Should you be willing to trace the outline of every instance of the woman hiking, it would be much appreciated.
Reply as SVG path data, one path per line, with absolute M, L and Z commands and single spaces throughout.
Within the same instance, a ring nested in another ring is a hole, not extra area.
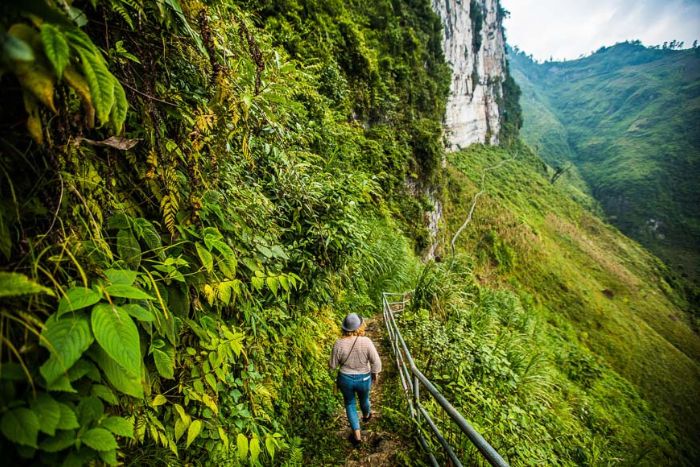
M 358 396 L 363 416 L 362 422 L 368 422 L 372 417 L 370 402 L 370 390 L 372 383 L 376 383 L 382 368 L 381 361 L 376 349 L 371 339 L 364 336 L 365 330 L 365 321 L 355 313 L 350 313 L 344 319 L 341 326 L 343 335 L 335 342 L 329 364 L 330 369 L 339 369 L 336 383 L 343 396 L 347 416 L 352 432 L 348 438 L 354 446 L 358 446 L 362 441 L 355 396 Z

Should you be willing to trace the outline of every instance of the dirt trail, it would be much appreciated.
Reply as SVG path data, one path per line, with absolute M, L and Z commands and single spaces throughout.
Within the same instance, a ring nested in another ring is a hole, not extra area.
M 413 447 L 410 440 L 386 430 L 382 418 L 385 396 L 384 391 L 386 387 L 396 386 L 391 383 L 397 376 L 390 349 L 384 338 L 384 323 L 380 316 L 368 321 L 366 336 L 372 339 L 376 346 L 382 360 L 383 368 L 378 383 L 373 385 L 370 397 L 373 415 L 371 422 L 361 425 L 363 442 L 358 448 L 353 448 L 347 438 L 350 432 L 344 408 L 340 409 L 336 422 L 338 426 L 337 435 L 340 443 L 344 443 L 346 456 L 344 465 L 356 467 L 375 466 L 393 466 L 401 463 L 396 455 L 400 452 L 410 452 Z

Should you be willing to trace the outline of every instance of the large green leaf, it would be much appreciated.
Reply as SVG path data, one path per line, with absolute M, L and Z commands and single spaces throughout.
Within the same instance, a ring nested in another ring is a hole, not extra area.
M 194 420 L 189 426 L 187 430 L 187 438 L 186 447 L 189 447 L 191 443 L 195 440 L 201 431 L 202 427 L 202 420 Z
M 275 442 L 273 437 L 268 435 L 265 439 L 265 443 L 266 449 L 272 460 L 273 458 L 274 460 L 276 446 L 275 448 Z
M 165 344 L 159 348 L 152 347 L 152 351 L 155 364 L 159 374 L 163 377 L 169 379 L 174 379 L 175 350 L 170 344 Z
M 59 403 L 60 413 L 60 417 L 58 422 L 56 426 L 57 429 L 66 430 L 74 429 L 79 427 L 76 414 L 72 408 L 66 404 Z
M 60 404 L 49 395 L 44 393 L 38 395 L 35 399 L 31 401 L 31 409 L 37 416 L 42 421 L 39 430 L 52 436 L 53 436 L 61 418 L 61 409 Z
M 153 300 L 155 299 L 142 290 L 132 286 L 123 284 L 114 284 L 105 288 L 105 290 L 110 296 L 117 297 L 128 298 L 138 300 Z
M 12 272 L 0 272 L 0 297 L 16 296 L 41 293 L 46 293 L 52 296 L 54 295 L 52 290 L 33 281 L 23 274 Z
M 237 447 L 238 455 L 239 459 L 244 460 L 248 457 L 248 439 L 244 434 L 240 433 L 237 436 Z
M 61 318 L 54 314 L 46 321 L 42 336 L 41 344 L 50 350 L 50 357 L 40 368 L 40 372 L 47 382 L 51 383 L 66 373 L 69 369 L 89 347 L 93 341 L 93 336 L 91 332 L 89 323 L 86 317 L 78 315 Z
M 128 110 L 128 103 L 125 91 L 117 79 L 113 79 L 114 89 L 114 105 L 110 114 L 110 122 L 115 133 L 120 134 L 122 133 Z
M 257 462 L 259 455 L 261 451 L 259 438 L 255 437 L 253 437 L 250 441 L 249 447 L 251 459 L 254 465 Z
M 129 304 L 121 305 L 121 308 L 124 310 L 130 315 L 140 321 L 151 322 L 155 320 L 154 314 L 149 310 L 136 303 L 131 303 Z
M 70 382 L 76 381 L 84 376 L 86 376 L 91 380 L 95 382 L 100 382 L 101 378 L 99 371 L 94 364 L 86 359 L 80 359 L 71 368 L 68 372 L 68 375 Z
M 144 394 L 139 375 L 129 373 L 108 355 L 105 351 L 97 347 L 92 356 L 98 365 L 103 371 L 110 384 L 116 389 L 125 394 L 139 398 L 143 398 Z
M 5 413 L 0 421 L 0 429 L 7 439 L 15 443 L 36 448 L 39 429 L 39 419 L 33 411 L 26 408 L 15 408 Z
M 139 334 L 136 326 L 128 313 L 119 307 L 108 304 L 98 304 L 93 308 L 91 319 L 92 327 L 96 340 L 109 356 L 130 373 L 136 375 L 140 375 L 141 360 Z
M 39 449 L 48 452 L 58 452 L 75 444 L 76 435 L 74 430 L 59 430 L 54 437 L 43 440 L 39 445 Z
M 43 23 L 40 29 L 41 40 L 43 44 L 45 54 L 55 69 L 57 77 L 61 79 L 64 69 L 68 65 L 70 56 L 69 53 L 69 47 L 66 39 L 62 33 L 54 26 L 48 23 Z
M 98 397 L 94 396 L 89 396 L 87 397 L 83 397 L 78 405 L 77 409 L 78 419 L 81 426 L 86 426 L 91 422 L 99 419 L 104 413 L 104 405 Z
M 174 431 L 175 437 L 175 441 L 179 441 L 182 436 L 185 432 L 188 426 L 189 421 L 183 421 L 182 419 L 178 418 L 175 422 Z
M 111 389 L 105 386 L 100 384 L 92 385 L 91 391 L 92 395 L 98 397 L 108 403 L 114 405 L 118 404 L 118 400 L 117 398 Z
M 126 269 L 109 269 L 103 272 L 111 284 L 119 284 L 131 286 L 137 279 L 139 272 Z
M 151 406 L 153 407 L 157 407 L 163 405 L 167 403 L 167 398 L 161 394 L 157 394 L 151 402 Z
M 141 248 L 139 243 L 130 229 L 120 229 L 117 234 L 117 250 L 120 258 L 126 262 L 131 268 L 138 269 L 141 261 Z
M 134 423 L 122 417 L 114 416 L 110 416 L 101 422 L 101 426 L 105 428 L 116 435 L 134 438 Z
M 238 280 L 231 280 L 227 281 L 223 281 L 219 283 L 218 294 L 219 299 L 224 303 L 228 305 L 233 295 L 234 299 L 238 294 L 240 290 L 240 285 Z
M 46 389 L 50 391 L 59 391 L 73 393 L 78 393 L 75 389 L 71 384 L 69 376 L 65 374 L 61 374 L 58 378 L 51 382 L 46 384 Z
M 202 264 L 208 272 L 212 273 L 213 269 L 213 257 L 212 253 L 205 248 L 205 246 L 200 243 L 195 243 L 196 250 Z
M 60 299 L 58 306 L 58 317 L 68 312 L 78 310 L 93 305 L 99 301 L 101 297 L 99 293 L 91 289 L 83 287 L 74 287 L 66 291 L 66 295 Z
M 108 122 L 110 113 L 114 102 L 114 88 L 113 77 L 107 68 L 103 60 L 98 51 L 94 49 L 89 51 L 82 47 L 78 51 L 81 61 L 83 72 L 87 81 L 99 121 L 104 124 Z
M 89 430 L 88 430 L 80 436 L 80 440 L 89 447 L 98 451 L 109 451 L 119 448 L 113 434 L 103 428 L 94 428 Z
M 117 451 L 118 450 L 114 449 L 113 450 L 105 451 L 99 451 L 99 455 L 102 460 L 108 465 L 113 466 L 117 466 L 118 464 L 117 455 Z

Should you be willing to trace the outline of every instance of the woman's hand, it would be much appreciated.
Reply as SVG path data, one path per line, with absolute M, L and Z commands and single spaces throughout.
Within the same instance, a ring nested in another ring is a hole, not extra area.
M 372 373 L 371 376 L 372 382 L 373 384 L 377 384 L 379 376 L 379 374 L 377 373 Z

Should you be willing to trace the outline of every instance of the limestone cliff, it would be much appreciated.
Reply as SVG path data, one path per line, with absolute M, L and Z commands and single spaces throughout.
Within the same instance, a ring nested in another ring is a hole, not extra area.
M 446 61 L 451 65 L 453 72 L 449 97 L 445 117 L 448 150 L 457 150 L 474 143 L 498 144 L 498 139 L 501 123 L 501 110 L 498 103 L 502 101 L 503 91 L 502 84 L 506 71 L 505 44 L 502 26 L 502 12 L 498 0 L 432 0 L 433 8 L 442 20 L 444 27 L 444 38 L 443 47 Z

